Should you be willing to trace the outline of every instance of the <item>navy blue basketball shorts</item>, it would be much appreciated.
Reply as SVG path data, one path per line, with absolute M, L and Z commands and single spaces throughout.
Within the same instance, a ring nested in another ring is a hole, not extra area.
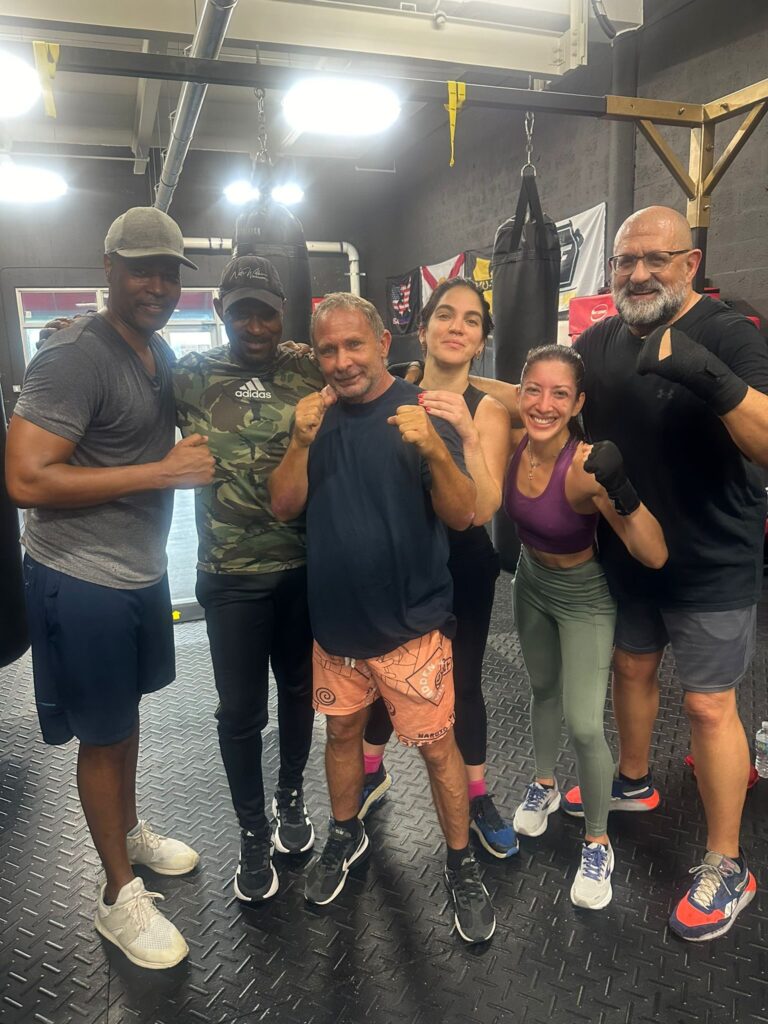
M 175 679 L 175 657 L 171 606 L 167 575 L 153 585 L 135 589 L 118 589 L 87 582 L 45 566 L 27 555 L 24 560 L 26 600 L 32 651 L 36 705 L 44 741 L 49 744 L 64 744 L 74 737 L 90 745 L 113 745 L 131 736 L 138 724 L 138 706 L 143 695 L 163 688 Z

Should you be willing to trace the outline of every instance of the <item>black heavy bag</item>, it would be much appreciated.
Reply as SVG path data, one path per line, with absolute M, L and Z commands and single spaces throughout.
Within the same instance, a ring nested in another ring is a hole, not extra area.
M 312 307 L 312 294 L 308 252 L 302 225 L 286 207 L 267 199 L 257 203 L 241 215 L 236 222 L 234 242 L 234 256 L 257 255 L 266 258 L 276 267 L 287 298 L 284 314 L 283 339 L 309 344 L 309 326 Z
M 555 223 L 542 210 L 533 166 L 527 165 L 522 170 L 522 184 L 515 215 L 498 227 L 494 243 L 492 261 L 495 368 L 496 379 L 518 384 L 528 349 L 557 341 L 560 269 L 560 245 Z M 504 513 L 500 512 L 494 518 L 493 539 L 504 570 L 514 571 L 519 553 L 519 543 L 515 528 Z
M 22 554 L 19 542 L 19 523 L 17 510 L 10 501 L 6 489 L 4 472 L 6 437 L 6 423 L 2 397 L 0 392 L 0 667 L 4 667 L 19 658 L 29 647 L 24 598 L 24 587 L 22 569 Z

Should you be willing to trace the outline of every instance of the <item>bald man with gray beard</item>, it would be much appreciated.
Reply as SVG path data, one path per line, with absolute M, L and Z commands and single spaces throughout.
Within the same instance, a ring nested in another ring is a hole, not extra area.
M 740 823 L 749 770 L 749 750 L 736 705 L 736 689 L 754 653 L 756 609 L 762 586 L 762 552 L 767 500 L 759 467 L 768 465 L 768 347 L 752 323 L 720 302 L 694 292 L 692 285 L 702 254 L 693 246 L 690 228 L 680 213 L 666 207 L 651 207 L 633 214 L 619 229 L 611 259 L 613 296 L 619 314 L 588 329 L 575 344 L 585 363 L 585 426 L 590 441 L 611 440 L 621 449 L 629 476 L 664 529 L 670 556 L 664 569 L 651 571 L 634 561 L 603 522 L 599 531 L 601 559 L 618 604 L 613 685 L 614 710 L 620 737 L 619 771 L 611 792 L 613 810 L 650 811 L 661 802 L 649 768 L 650 743 L 659 703 L 658 669 L 666 646 L 671 646 L 684 696 L 683 706 L 691 728 L 691 747 L 708 829 L 706 851 L 690 888 L 671 913 L 670 928 L 682 938 L 701 942 L 725 933 L 755 894 L 756 884 L 739 845 Z M 577 817 L 584 814 L 577 786 L 563 797 L 563 810 Z

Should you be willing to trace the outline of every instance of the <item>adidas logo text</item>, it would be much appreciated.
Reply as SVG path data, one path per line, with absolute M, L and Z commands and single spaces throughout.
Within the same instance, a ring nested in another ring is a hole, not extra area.
M 253 377 L 245 384 L 239 387 L 235 392 L 236 397 L 242 399 L 271 399 L 272 395 L 271 391 L 267 390 L 258 377 Z

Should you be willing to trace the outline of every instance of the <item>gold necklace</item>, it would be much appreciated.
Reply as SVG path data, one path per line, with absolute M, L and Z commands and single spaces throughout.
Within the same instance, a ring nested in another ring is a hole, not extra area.
M 568 437 L 557 453 L 553 456 L 539 461 L 534 461 L 531 450 L 531 443 L 529 437 L 526 447 L 529 463 L 528 478 L 530 483 L 532 482 L 533 470 L 540 467 L 545 462 L 556 460 L 562 452 L 568 443 L 571 437 Z

